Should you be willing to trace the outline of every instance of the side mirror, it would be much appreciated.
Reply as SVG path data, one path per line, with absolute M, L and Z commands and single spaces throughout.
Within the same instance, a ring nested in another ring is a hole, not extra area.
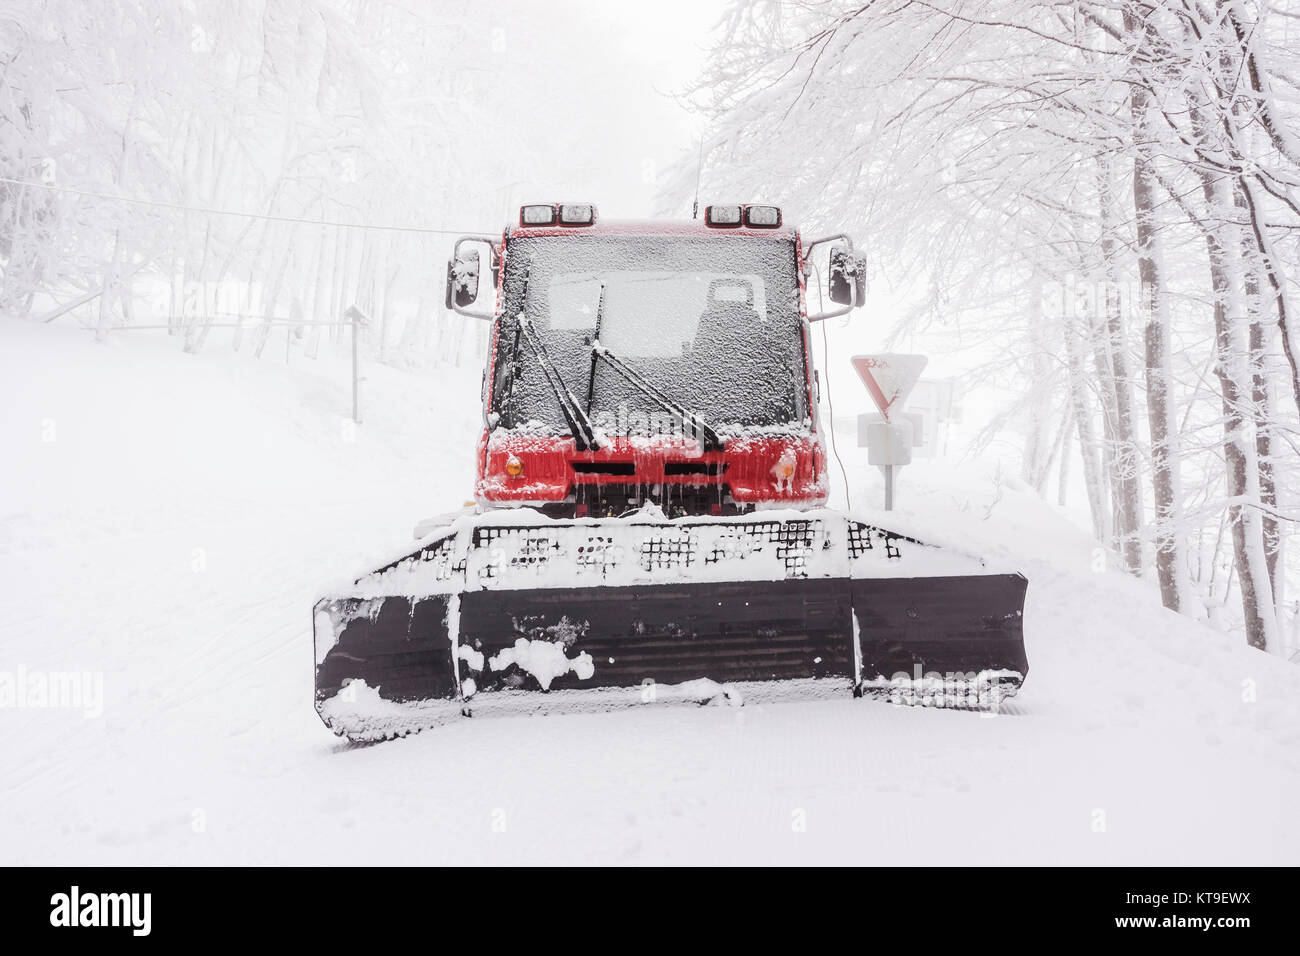
M 828 293 L 832 302 L 853 307 L 861 306 L 864 302 L 866 293 L 866 256 L 844 247 L 833 247 L 829 255 L 829 270 Z
M 828 296 L 833 303 L 852 306 L 854 302 L 854 288 L 852 280 L 852 265 L 849 251 L 843 247 L 835 247 L 830 250 L 829 257 Z
M 466 236 L 458 239 L 454 247 L 453 254 L 447 265 L 445 301 L 447 309 L 471 317 L 490 321 L 494 317 L 493 296 L 499 265 L 493 241 L 486 237 Z M 483 290 L 481 282 L 483 259 L 480 246 L 487 246 L 491 274 L 494 280 L 491 289 Z M 480 298 L 480 291 L 486 291 L 488 300 L 485 304 L 476 306 Z
M 457 306 L 467 307 L 473 304 L 478 297 L 480 270 L 480 256 L 477 248 L 462 252 L 458 252 L 456 256 L 448 262 L 447 279 L 447 307 L 451 309 Z
M 854 281 L 856 297 L 855 307 L 860 307 L 865 304 L 867 292 L 867 257 L 865 253 L 858 253 L 853 256 L 854 264 Z
M 866 288 L 866 255 L 853 251 L 852 240 L 846 235 L 840 234 L 816 240 L 807 244 L 804 259 L 805 274 L 811 278 L 814 274 L 814 252 L 821 247 L 827 246 L 827 281 L 824 300 L 819 297 L 819 304 L 823 305 L 828 301 L 838 307 L 822 312 L 808 314 L 808 321 L 814 321 L 844 315 L 865 302 Z

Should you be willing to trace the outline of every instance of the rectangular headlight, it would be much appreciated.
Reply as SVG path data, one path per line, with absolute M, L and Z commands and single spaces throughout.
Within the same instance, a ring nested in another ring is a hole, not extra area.
M 556 208 L 551 205 L 534 204 L 521 206 L 520 215 L 520 224 L 524 226 L 551 225 L 556 222 Z
M 742 207 L 738 205 L 711 205 L 706 208 L 705 221 L 708 226 L 719 227 L 732 227 L 741 225 L 742 219 Z
M 745 208 L 745 221 L 748 226 L 762 228 L 774 228 L 781 225 L 781 211 L 778 207 L 766 205 L 750 205 Z
M 589 203 L 566 203 L 559 206 L 559 220 L 562 225 L 590 225 L 594 223 L 595 217 L 595 207 Z

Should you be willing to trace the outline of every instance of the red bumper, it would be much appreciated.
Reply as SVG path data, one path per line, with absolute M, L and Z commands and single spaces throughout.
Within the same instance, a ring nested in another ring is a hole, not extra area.
M 563 502 L 575 493 L 579 485 L 724 485 L 734 501 L 742 505 L 824 504 L 828 495 L 825 450 L 821 440 L 813 436 L 724 437 L 724 450 L 704 452 L 693 442 L 667 438 L 646 439 L 615 437 L 599 451 L 577 451 L 574 440 L 547 436 L 527 436 L 485 433 L 480 444 L 476 498 L 490 504 Z

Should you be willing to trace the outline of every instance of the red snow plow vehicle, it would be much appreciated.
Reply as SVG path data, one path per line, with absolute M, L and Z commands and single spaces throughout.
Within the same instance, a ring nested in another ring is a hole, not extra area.
M 829 486 L 809 323 L 849 312 L 863 301 L 866 265 L 843 234 L 806 243 L 773 205 L 713 205 L 701 221 L 605 222 L 590 203 L 526 205 L 501 237 L 463 237 L 448 266 L 447 307 L 492 323 L 491 348 L 484 374 L 475 508 L 422 531 L 418 544 L 315 606 L 316 708 L 328 727 L 352 740 L 383 740 L 471 714 L 608 708 L 666 701 L 722 702 L 848 694 L 930 705 L 990 708 L 1016 692 L 1028 671 L 1021 629 L 1026 579 L 988 569 L 978 558 L 935 548 L 826 507 Z

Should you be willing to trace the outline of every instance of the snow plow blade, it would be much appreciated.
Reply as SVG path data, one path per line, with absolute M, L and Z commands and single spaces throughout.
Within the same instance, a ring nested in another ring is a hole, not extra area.
M 1027 580 L 1018 573 L 990 571 L 977 559 L 928 546 L 836 512 L 760 512 L 742 517 L 665 519 L 656 515 L 609 519 L 548 520 L 526 512 L 500 512 L 458 521 L 427 536 L 416 549 L 315 605 L 316 709 L 328 728 L 357 742 L 392 738 L 474 714 L 600 710 L 662 702 L 718 703 L 839 696 L 873 696 L 904 704 L 993 709 L 1018 690 L 1028 670 L 1021 628 Z

